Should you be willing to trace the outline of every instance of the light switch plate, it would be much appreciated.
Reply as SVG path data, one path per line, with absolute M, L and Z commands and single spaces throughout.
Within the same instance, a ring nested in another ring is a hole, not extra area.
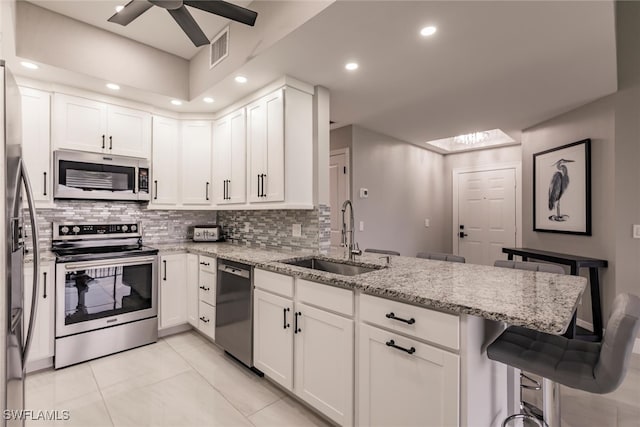
M 364 231 L 364 221 L 359 221 L 359 231 Z
M 640 239 L 640 225 L 636 224 L 634 224 L 633 227 L 633 238 L 638 239 Z
M 301 231 L 302 227 L 301 224 L 293 224 L 292 227 L 292 236 L 295 237 L 301 237 Z
M 428 228 L 429 226 L 430 228 L 430 221 L 429 219 L 425 219 L 424 226 Z
M 245 222 L 244 225 L 244 232 L 247 233 L 250 231 L 250 224 L 249 222 Z
M 366 188 L 360 188 L 359 193 L 360 198 L 368 198 L 368 189 Z

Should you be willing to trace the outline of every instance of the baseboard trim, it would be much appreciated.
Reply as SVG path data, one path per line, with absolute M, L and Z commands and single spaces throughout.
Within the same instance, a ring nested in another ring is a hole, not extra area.
M 577 319 L 576 324 L 581 327 L 586 329 L 593 330 L 593 326 L 592 324 L 580 319 Z M 640 338 L 636 338 L 634 344 L 633 349 L 633 353 L 638 354 L 640 354 Z

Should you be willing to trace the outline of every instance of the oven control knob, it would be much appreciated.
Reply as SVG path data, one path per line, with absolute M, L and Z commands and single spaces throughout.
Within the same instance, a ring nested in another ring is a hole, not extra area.
M 131 231 L 133 232 L 137 231 L 137 226 L 135 225 L 131 225 Z
M 128 226 L 127 225 L 123 225 L 122 227 L 122 231 L 125 232 L 128 230 Z
M 69 232 L 69 228 L 67 226 L 63 226 L 60 230 L 62 234 L 67 234 Z
M 75 233 L 76 234 L 80 232 L 80 228 L 78 226 L 74 226 L 72 229 L 73 233 Z

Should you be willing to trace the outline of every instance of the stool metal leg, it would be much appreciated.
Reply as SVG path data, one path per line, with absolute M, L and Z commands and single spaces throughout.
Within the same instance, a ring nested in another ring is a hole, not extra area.
M 559 384 L 543 377 L 543 414 L 545 423 L 550 427 L 561 427 L 560 406 L 560 388 Z

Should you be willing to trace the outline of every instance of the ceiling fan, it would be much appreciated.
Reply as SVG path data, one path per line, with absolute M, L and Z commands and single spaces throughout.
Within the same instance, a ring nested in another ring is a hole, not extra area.
M 189 6 L 233 20 L 251 26 L 255 24 L 257 13 L 253 11 L 222 0 L 131 0 L 123 9 L 109 18 L 108 21 L 125 26 L 137 18 L 154 5 L 166 9 L 194 44 L 196 46 L 201 46 L 209 44 L 209 40 L 185 6 Z

